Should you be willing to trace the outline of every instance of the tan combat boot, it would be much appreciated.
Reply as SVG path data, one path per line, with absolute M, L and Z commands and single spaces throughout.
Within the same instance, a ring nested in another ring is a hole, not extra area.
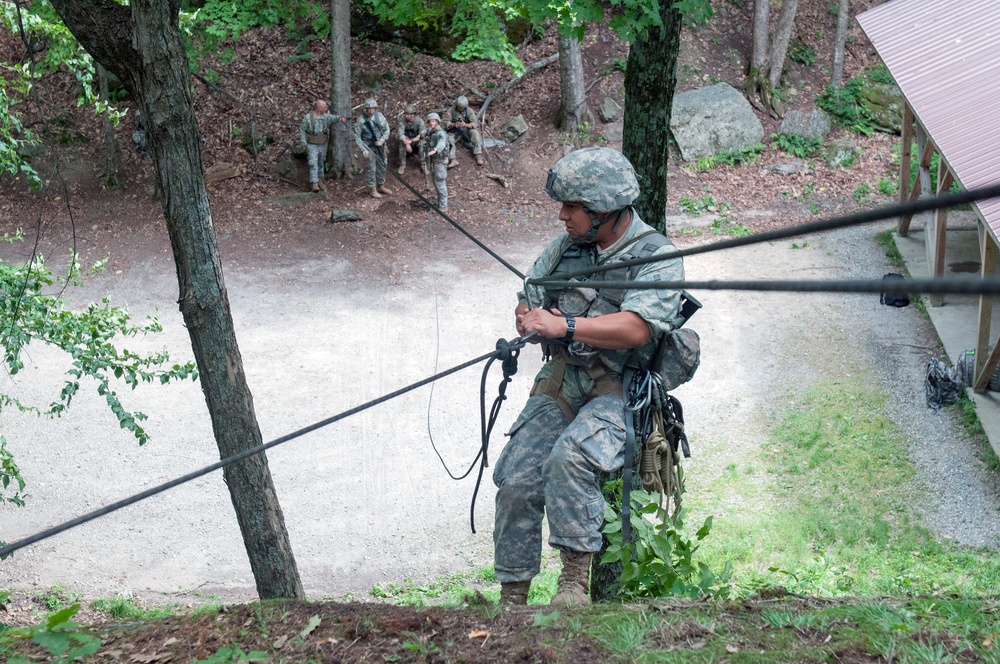
M 402 175 L 403 174 L 405 173 L 405 163 L 399 166 L 397 170 L 398 174 Z
M 592 603 L 589 594 L 589 577 L 592 558 L 592 553 L 587 553 L 567 551 L 560 551 L 560 557 L 562 564 L 562 569 L 558 581 L 557 592 L 550 602 L 551 605 L 588 605 Z
M 422 161 L 421 166 L 421 170 L 424 175 L 429 175 L 430 171 L 428 165 Z
M 501 588 L 500 601 L 499 603 L 501 607 L 508 606 L 521 606 L 526 605 L 530 589 L 530 579 L 529 581 L 502 583 Z
M 315 182 L 311 183 L 311 191 L 315 193 L 320 191 L 318 182 Z
M 459 164 L 458 160 L 456 159 L 451 159 L 447 165 L 447 168 L 450 169 L 458 166 Z
M 376 189 L 383 194 L 388 195 L 392 195 L 393 192 L 389 189 L 383 184 L 379 184 Z
M 475 161 L 477 165 L 482 166 L 484 162 L 481 154 L 476 154 L 475 157 Z
M 373 198 L 380 198 L 382 197 L 380 193 L 378 191 L 376 187 L 371 187 L 369 190 L 370 196 Z

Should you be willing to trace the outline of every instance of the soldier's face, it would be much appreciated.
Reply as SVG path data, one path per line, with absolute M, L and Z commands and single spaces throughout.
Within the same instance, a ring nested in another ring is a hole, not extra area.
M 438 125 L 439 124 L 437 120 L 433 119 L 432 119 L 427 122 L 432 130 L 436 129 Z
M 589 215 L 581 203 L 573 202 L 563 202 L 560 209 L 559 218 L 564 224 L 567 231 L 571 238 L 576 239 L 585 236 L 591 229 L 592 223 Z
M 373 107 L 369 107 L 365 109 L 366 114 L 369 116 L 373 116 L 376 110 L 377 109 Z
M 414 118 L 414 114 L 410 113 L 406 113 L 405 115 L 404 113 L 404 117 L 407 122 L 413 122 Z

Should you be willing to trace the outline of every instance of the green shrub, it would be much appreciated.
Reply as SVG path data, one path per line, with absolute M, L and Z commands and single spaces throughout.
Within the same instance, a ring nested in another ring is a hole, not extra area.
M 760 159 L 760 155 L 766 148 L 761 144 L 745 148 L 735 148 L 725 152 L 703 158 L 698 160 L 695 166 L 696 170 L 701 171 L 709 171 L 722 164 L 727 164 L 734 167 L 743 164 L 753 163 Z
M 868 71 L 867 76 L 870 81 L 884 84 L 895 85 L 896 83 L 894 79 L 885 64 L 880 64 Z
M 872 192 L 872 188 L 866 183 L 861 183 L 854 188 L 853 195 L 854 201 L 860 204 L 868 200 Z
M 829 113 L 835 122 L 852 131 L 869 136 L 875 131 L 873 113 L 861 104 L 862 96 L 861 92 L 864 82 L 863 77 L 854 77 L 840 88 L 829 87 L 817 97 L 817 102 L 820 108 Z
M 877 186 L 879 193 L 886 195 L 892 195 L 897 193 L 897 186 L 891 179 L 885 178 L 881 178 Z
M 801 158 L 807 158 L 811 156 L 821 149 L 823 145 L 822 139 L 818 138 L 813 138 L 807 139 L 801 136 L 794 134 L 771 134 L 772 141 L 772 145 L 794 156 Z
M 806 66 L 810 66 L 816 62 L 817 56 L 814 50 L 808 45 L 801 42 L 796 42 L 789 47 L 788 56 L 791 60 Z

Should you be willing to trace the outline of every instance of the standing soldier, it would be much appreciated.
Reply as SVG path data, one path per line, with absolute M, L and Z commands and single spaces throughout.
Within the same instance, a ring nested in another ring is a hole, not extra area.
M 482 150 L 482 142 L 476 115 L 469 107 L 468 99 L 464 96 L 459 96 L 450 111 L 449 123 L 447 127 L 449 141 L 451 146 L 449 168 L 457 166 L 457 142 L 460 140 L 470 145 L 477 165 L 483 165 Z
M 430 129 L 426 137 L 427 153 L 427 160 L 430 162 L 433 182 L 438 198 L 438 208 L 446 211 L 448 207 L 447 176 L 447 169 L 450 147 L 447 133 L 440 127 L 440 116 L 433 112 L 428 114 L 427 123 Z
M 425 140 L 426 130 L 423 119 L 416 115 L 416 106 L 408 105 L 405 109 L 403 117 L 399 121 L 397 128 L 397 136 L 400 142 L 399 149 L 399 162 L 398 173 L 402 175 L 405 171 L 407 155 L 413 154 L 415 148 L 422 171 L 426 176 L 429 172 L 426 163 L 426 155 Z
M 315 100 L 314 109 L 304 117 L 300 126 L 300 140 L 307 148 L 311 192 L 319 192 L 321 188 L 320 180 L 326 156 L 331 127 L 336 122 L 346 122 L 346 118 L 328 113 L 328 104 L 322 100 Z
M 385 145 L 390 133 L 390 127 L 384 115 L 377 110 L 378 106 L 376 100 L 372 98 L 367 98 L 364 103 L 364 110 L 355 123 L 355 135 L 364 156 L 368 161 L 367 170 L 367 181 L 371 198 L 381 198 L 381 194 L 392 194 L 390 190 L 385 187 L 386 167 L 386 154 Z

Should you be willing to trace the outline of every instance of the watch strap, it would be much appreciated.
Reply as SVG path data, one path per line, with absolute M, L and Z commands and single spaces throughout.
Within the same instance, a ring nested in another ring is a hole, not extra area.
M 576 327 L 576 320 L 574 316 L 570 315 L 565 316 L 567 326 L 567 330 L 565 335 L 560 340 L 568 344 L 572 342 L 574 335 Z

